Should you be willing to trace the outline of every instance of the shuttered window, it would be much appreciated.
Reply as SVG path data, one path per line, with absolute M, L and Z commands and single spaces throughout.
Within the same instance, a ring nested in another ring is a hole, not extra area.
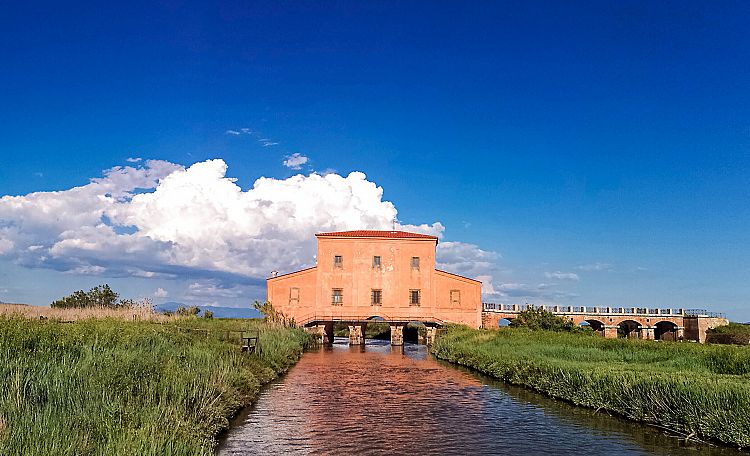
M 450 298 L 451 306 L 454 307 L 459 307 L 460 305 L 460 290 L 451 290 L 450 293 Z
M 335 288 L 333 289 L 332 290 L 332 305 L 343 305 L 343 289 Z
M 289 303 L 292 304 L 298 304 L 299 302 L 299 288 L 295 287 L 291 287 L 290 290 L 289 299 Z
M 420 304 L 420 290 L 418 289 L 413 289 L 411 290 L 410 291 L 410 297 L 409 304 L 413 306 L 419 306 Z
M 372 289 L 371 292 L 371 305 L 382 305 L 382 290 L 380 289 Z

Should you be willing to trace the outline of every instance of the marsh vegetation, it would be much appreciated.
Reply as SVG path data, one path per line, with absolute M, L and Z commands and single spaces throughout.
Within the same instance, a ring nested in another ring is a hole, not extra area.
M 437 339 L 432 348 L 435 357 L 471 368 L 509 383 L 528 387 L 552 397 L 662 427 L 686 437 L 712 439 L 743 448 L 750 446 L 750 347 L 612 339 L 606 339 L 580 331 L 564 332 L 523 328 L 506 328 L 499 330 L 474 330 L 461 326 L 449 326 Z
M 0 317 L 0 455 L 111 455 L 162 454 L 183 455 L 212 454 L 216 435 L 228 426 L 228 419 L 239 409 L 252 401 L 262 385 L 290 367 L 300 356 L 308 337 L 303 331 L 262 321 L 178 318 L 132 321 L 129 315 L 113 319 L 111 312 L 126 312 L 110 308 L 103 318 L 84 318 L 72 323 L 70 315 L 57 319 L 31 319 L 18 314 Z M 233 331 L 249 331 L 260 335 L 261 352 L 257 354 L 242 353 Z

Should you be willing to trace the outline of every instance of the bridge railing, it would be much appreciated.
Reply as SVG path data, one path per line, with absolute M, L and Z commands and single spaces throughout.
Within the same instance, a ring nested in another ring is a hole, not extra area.
M 726 318 L 726 315 L 724 313 L 708 311 L 704 309 L 685 309 L 684 314 L 687 316 L 697 317 L 698 316 L 705 317 L 722 318 Z
M 662 308 L 638 307 L 615 307 L 593 306 L 564 306 L 542 305 L 536 306 L 532 304 L 509 304 L 485 302 L 482 309 L 486 311 L 509 312 L 520 312 L 532 308 L 540 308 L 553 313 L 572 314 L 570 313 L 591 314 L 608 314 L 631 315 L 666 316 L 696 316 L 726 318 L 723 313 L 712 312 L 702 309 Z

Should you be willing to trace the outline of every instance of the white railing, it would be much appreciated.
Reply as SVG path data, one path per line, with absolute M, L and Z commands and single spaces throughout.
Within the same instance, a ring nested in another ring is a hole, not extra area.
M 487 302 L 483 304 L 483 311 L 494 312 L 502 312 L 517 313 L 532 308 L 540 308 L 552 313 L 559 314 L 583 314 L 628 315 L 672 315 L 676 316 L 695 315 L 707 315 L 714 316 L 715 313 L 702 310 L 687 310 L 680 308 L 621 307 L 587 306 L 554 306 L 550 305 L 536 306 L 532 304 L 515 304 L 493 303 Z

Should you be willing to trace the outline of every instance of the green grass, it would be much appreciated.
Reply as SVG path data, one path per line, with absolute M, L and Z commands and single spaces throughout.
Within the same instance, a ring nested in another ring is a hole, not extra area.
M 438 358 L 469 367 L 506 382 L 527 387 L 574 404 L 603 410 L 635 420 L 661 426 L 682 434 L 717 440 L 738 447 L 750 448 L 750 347 L 725 346 L 615 339 L 606 339 L 592 335 L 505 328 L 499 331 L 475 330 L 459 326 L 451 326 L 437 338 L 431 350 Z
M 112 319 L 79 321 L 75 323 L 44 322 L 20 318 L 0 318 L 0 455 L 129 455 L 144 454 L 187 455 L 212 454 L 216 435 L 228 426 L 228 418 L 240 408 L 249 404 L 261 386 L 289 368 L 299 357 L 308 337 L 300 330 L 268 327 L 257 321 L 186 319 L 168 325 L 148 322 L 130 322 Z M 226 339 L 225 330 L 250 330 L 260 332 L 261 353 L 255 356 L 240 352 L 238 344 Z M 198 326 L 208 331 L 193 331 Z

